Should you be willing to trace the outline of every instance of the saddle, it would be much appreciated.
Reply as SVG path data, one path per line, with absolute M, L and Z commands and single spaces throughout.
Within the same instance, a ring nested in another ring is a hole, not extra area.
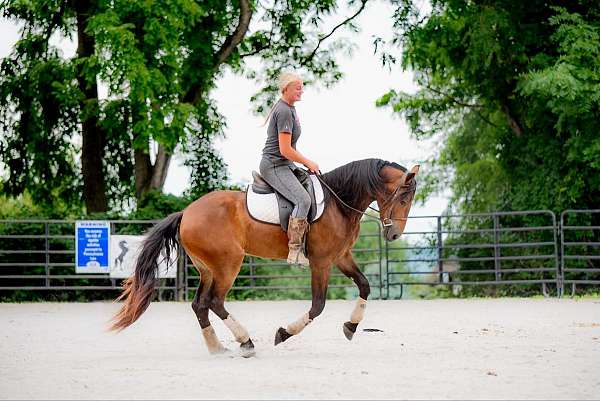
M 274 224 L 279 224 L 286 233 L 290 216 L 294 207 L 293 203 L 276 191 L 266 182 L 258 172 L 252 170 L 253 181 L 246 191 L 246 203 L 250 216 L 259 221 Z M 324 208 L 324 196 L 321 184 L 315 175 L 307 173 L 300 169 L 295 169 L 294 173 L 309 194 L 311 199 L 311 204 L 308 215 L 308 221 L 311 223 L 316 222 L 322 215 Z

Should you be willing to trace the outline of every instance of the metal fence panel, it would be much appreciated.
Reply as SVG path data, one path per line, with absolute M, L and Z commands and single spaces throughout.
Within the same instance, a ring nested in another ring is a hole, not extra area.
M 75 221 L 65 220 L 4 220 L 0 221 L 0 291 L 13 291 L 17 290 L 32 291 L 36 290 L 59 291 L 117 291 L 121 289 L 121 280 L 109 277 L 109 273 L 91 274 L 77 274 L 75 267 Z M 156 221 L 142 220 L 109 220 L 112 234 L 126 234 L 139 235 L 153 225 Z M 160 298 L 167 297 L 177 300 L 182 290 L 174 279 L 161 279 L 158 288 Z
M 361 223 L 361 235 L 353 253 L 361 269 L 370 282 L 373 298 L 401 298 L 406 288 L 422 286 L 450 286 L 454 291 L 466 286 L 528 286 L 547 295 L 555 288 L 559 297 L 568 285 L 574 294 L 577 285 L 600 285 L 600 210 L 567 210 L 562 213 L 559 222 L 550 210 L 535 211 L 483 213 L 478 215 L 410 216 L 404 234 L 399 241 L 390 244 L 382 239 L 380 223 L 368 219 Z M 75 221 L 51 220 L 2 220 L 0 224 L 0 291 L 118 291 L 121 287 L 121 281 L 106 274 L 75 274 Z M 290 266 L 283 262 L 247 256 L 232 289 L 240 297 L 267 298 L 277 292 L 282 296 L 310 296 L 310 270 Z M 180 248 L 176 279 L 160 279 L 159 297 L 178 300 L 191 299 L 201 279 L 191 263 Z M 157 221 L 144 220 L 112 220 L 110 233 L 140 235 Z M 345 291 L 350 299 L 358 293 L 355 284 L 336 269 L 332 273 L 330 284 L 332 291 Z
M 594 210 L 566 210 L 561 213 L 560 220 L 561 282 L 560 290 L 563 294 L 566 285 L 571 287 L 571 294 L 575 294 L 577 285 L 600 285 L 600 209 Z
M 76 290 L 121 290 L 121 280 L 110 278 L 108 273 L 84 274 L 75 274 L 75 221 L 49 220 L 2 220 L 0 224 L 0 291 L 37 290 L 71 291 Z M 310 270 L 290 266 L 285 261 L 262 260 L 252 256 L 247 256 L 231 291 L 246 291 L 252 296 L 263 296 L 267 293 L 281 290 L 289 292 L 295 290 L 310 294 Z M 374 289 L 373 296 L 381 298 L 382 281 L 383 277 L 381 227 L 377 222 L 367 221 L 362 223 L 363 231 L 368 231 L 359 238 L 368 239 L 366 248 L 355 248 L 354 255 L 358 264 Z M 199 276 L 191 261 L 180 247 L 177 265 L 177 279 L 160 279 L 159 296 L 168 296 L 172 299 L 183 300 L 189 299 L 199 284 Z M 139 235 L 148 230 L 157 221 L 139 220 L 111 220 L 111 234 Z M 331 274 L 330 289 L 351 289 L 357 286 L 337 270 Z
M 393 298 L 392 289 L 400 287 L 399 296 L 403 295 L 403 286 L 452 286 L 453 292 L 467 285 L 540 285 L 544 294 L 548 293 L 548 285 L 552 285 L 558 293 L 560 288 L 556 217 L 550 210 L 535 211 L 483 213 L 479 214 L 409 217 L 403 237 L 408 245 L 385 244 L 386 281 L 387 295 Z

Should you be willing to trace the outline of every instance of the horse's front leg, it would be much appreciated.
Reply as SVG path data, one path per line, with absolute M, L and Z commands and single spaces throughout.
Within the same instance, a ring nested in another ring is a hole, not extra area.
M 340 271 L 355 282 L 359 290 L 359 297 L 352 313 L 351 312 L 350 320 L 344 323 L 343 328 L 343 332 L 348 340 L 352 340 L 354 334 L 359 323 L 363 319 L 368 297 L 370 293 L 370 286 L 368 281 L 364 275 L 359 269 L 352 256 L 351 251 L 349 251 L 344 254 L 335 262 Z
M 276 345 L 287 340 L 292 336 L 298 334 L 319 315 L 323 311 L 325 304 L 329 277 L 331 268 L 329 264 L 316 265 L 311 262 L 311 280 L 312 302 L 311 309 L 300 318 L 294 322 L 290 324 L 285 328 L 281 327 L 276 332 L 274 344 Z

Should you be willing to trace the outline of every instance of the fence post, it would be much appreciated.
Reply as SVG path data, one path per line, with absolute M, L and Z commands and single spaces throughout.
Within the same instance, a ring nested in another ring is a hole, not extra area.
M 438 258 L 438 283 L 441 284 L 443 283 L 443 255 L 442 232 L 442 221 L 441 223 L 442 216 L 437 216 L 437 236 Z
M 176 300 L 181 301 L 187 301 L 187 289 L 186 266 L 186 255 L 181 245 L 178 250 L 177 268 L 176 281 Z
M 109 238 L 111 238 L 114 232 L 115 235 L 116 233 L 115 225 L 113 221 L 110 221 L 109 226 Z M 117 280 L 113 278 L 110 278 L 110 266 L 109 268 L 109 281 L 111 282 L 111 286 L 112 288 L 116 288 L 120 287 L 117 284 Z M 108 245 L 109 251 L 111 246 L 110 241 Z M 79 244 L 75 244 L 76 250 L 78 245 Z M 111 261 L 109 259 L 109 267 Z
M 256 285 L 256 279 L 255 275 L 256 273 L 255 271 L 254 256 L 249 256 L 249 265 L 251 282 L 251 286 L 253 289 Z
M 499 217 L 495 212 L 493 215 L 494 239 L 494 263 L 495 277 L 495 281 L 501 281 L 501 275 L 500 271 L 501 267 L 500 264 L 501 262 L 499 258 L 500 257 L 499 238 Z
M 555 251 L 557 255 L 556 259 L 557 277 L 557 295 L 560 299 L 564 294 L 564 233 L 563 229 L 564 225 L 564 216 L 567 211 L 563 211 L 560 216 L 560 220 L 557 224 L 555 221 L 555 226 L 557 225 L 555 232 Z M 560 247 L 556 246 L 557 242 L 556 235 L 557 235 L 560 242 Z M 556 218 L 553 212 L 552 213 L 553 218 L 556 222 Z
M 381 236 L 380 232 L 378 238 L 379 238 L 380 256 L 380 266 L 383 262 L 383 257 L 385 257 L 385 277 L 386 295 L 385 299 L 389 299 L 390 287 L 390 277 L 388 255 L 389 253 L 387 240 L 383 242 L 384 246 L 383 250 L 381 244 L 382 243 Z
M 387 299 L 389 295 L 389 278 L 388 273 L 389 269 L 387 259 L 387 250 L 386 252 L 386 295 L 384 299 L 383 294 L 383 285 L 384 287 L 383 279 L 383 275 L 382 252 L 382 237 L 381 226 L 379 222 L 377 222 L 378 234 L 377 239 L 378 237 L 379 259 L 379 300 Z M 387 249 L 387 241 L 384 241 L 386 248 Z
M 50 280 L 49 275 L 50 277 L 49 256 L 49 224 L 46 220 L 45 225 L 45 276 L 46 274 L 45 281 L 45 285 L 46 287 L 50 287 Z

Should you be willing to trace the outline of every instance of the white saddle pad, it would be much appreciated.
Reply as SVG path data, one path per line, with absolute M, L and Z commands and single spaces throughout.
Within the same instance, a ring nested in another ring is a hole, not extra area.
M 254 192 L 250 184 L 247 189 L 247 196 L 246 198 L 249 214 L 255 219 L 263 222 L 275 224 L 280 224 L 279 211 L 275 193 L 265 194 L 259 194 Z M 321 184 L 315 175 L 310 175 L 315 191 L 315 197 L 317 208 L 317 212 L 313 221 L 318 220 L 324 211 L 324 194 Z

